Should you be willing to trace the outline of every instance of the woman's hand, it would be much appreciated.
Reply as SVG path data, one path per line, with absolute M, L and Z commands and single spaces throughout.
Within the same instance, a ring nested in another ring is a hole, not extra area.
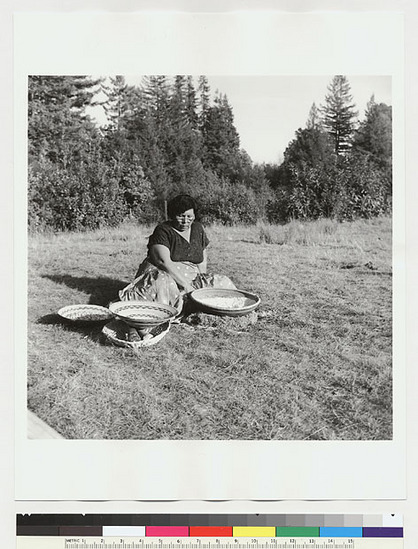
M 194 289 L 189 279 L 182 274 L 180 270 L 176 268 L 176 262 L 173 262 L 170 257 L 170 250 L 164 246 L 156 244 L 151 247 L 150 252 L 150 258 L 152 263 L 158 268 L 168 273 L 175 281 L 180 288 L 183 288 L 186 293 L 188 293 Z
M 203 259 L 202 263 L 198 264 L 199 273 L 204 274 L 207 272 L 207 252 L 206 248 L 203 252 Z
M 189 283 L 185 285 L 184 284 L 183 288 L 185 292 L 185 293 L 189 293 L 193 291 L 194 291 L 195 288 Z

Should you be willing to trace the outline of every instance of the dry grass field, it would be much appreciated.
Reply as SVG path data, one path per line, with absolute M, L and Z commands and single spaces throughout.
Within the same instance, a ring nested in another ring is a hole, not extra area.
M 136 351 L 116 347 L 104 342 L 100 326 L 85 327 L 64 325 L 55 314 L 64 305 L 79 303 L 107 304 L 134 274 L 145 253 L 150 227 L 130 225 L 87 233 L 41 234 L 29 237 L 28 311 L 28 408 L 68 439 L 199 439 L 372 440 L 392 438 L 392 301 L 391 222 L 389 218 L 345 223 L 322 220 L 308 223 L 292 222 L 283 226 L 207 227 L 210 243 L 209 270 L 230 276 L 238 287 L 260 295 L 262 301 L 256 323 L 222 320 L 199 325 L 174 325 L 158 345 Z

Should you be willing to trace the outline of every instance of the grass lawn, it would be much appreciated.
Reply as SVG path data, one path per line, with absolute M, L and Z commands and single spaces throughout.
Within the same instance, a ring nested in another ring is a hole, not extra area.
M 210 243 L 209 270 L 230 276 L 238 287 L 260 295 L 262 301 L 255 324 L 224 321 L 209 327 L 174 325 L 158 345 L 135 351 L 112 346 L 103 340 L 100 327 L 83 328 L 61 324 L 55 312 L 61 307 L 73 303 L 107 304 L 131 278 L 145 255 L 147 238 L 153 229 L 132 225 L 86 233 L 29 236 L 28 408 L 67 439 L 189 439 L 372 440 L 392 438 L 392 302 L 391 219 L 379 219 L 342 223 L 325 220 L 307 223 L 292 222 L 284 226 L 231 227 L 207 227 Z

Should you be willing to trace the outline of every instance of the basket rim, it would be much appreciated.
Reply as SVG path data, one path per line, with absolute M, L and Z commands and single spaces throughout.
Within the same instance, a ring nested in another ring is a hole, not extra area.
M 90 304 L 72 304 L 60 308 L 57 313 L 60 317 L 66 320 L 77 321 L 85 321 L 110 320 L 113 316 L 112 312 L 106 307 L 100 305 Z M 103 317 L 98 319 L 83 319 L 83 317 L 71 317 L 66 315 L 67 312 L 72 311 L 82 310 L 86 310 L 95 311 L 103 313 Z
M 189 296 L 199 305 L 211 310 L 216 311 L 241 311 L 250 310 L 257 307 L 261 301 L 260 297 L 255 294 L 242 290 L 237 289 L 211 288 L 203 288 L 192 291 Z M 227 307 L 216 306 L 216 307 L 205 303 L 201 298 L 200 300 L 198 296 L 204 294 L 205 292 L 214 293 L 218 292 L 220 293 L 229 294 L 234 292 L 239 294 L 242 296 L 252 299 L 253 303 L 240 307 L 236 309 L 231 309 Z
M 116 318 L 114 318 L 102 328 L 102 333 L 109 341 L 115 345 L 122 347 L 126 347 L 134 349 L 144 347 L 151 346 L 157 343 L 167 334 L 170 329 L 171 324 L 167 321 L 166 323 L 167 325 L 165 329 L 160 333 L 145 341 L 133 342 L 126 340 L 121 339 L 111 334 L 112 330 L 111 326 L 119 323 L 123 323 L 123 321 Z
M 153 301 L 143 300 L 127 300 L 123 301 L 116 301 L 109 304 L 109 310 L 114 314 L 118 314 L 119 316 L 118 308 L 123 305 L 124 306 L 130 305 L 130 306 L 146 309 L 158 309 L 165 308 L 166 311 L 172 313 L 176 315 L 178 312 L 176 308 L 170 305 L 163 303 Z
M 115 317 L 134 327 L 153 327 L 173 320 L 178 314 L 178 310 L 170 305 L 162 303 L 143 300 L 127 300 L 123 301 L 117 301 L 109 305 L 109 309 L 113 315 Z M 141 317 L 141 308 L 143 312 L 160 311 L 162 314 L 160 318 L 158 316 L 154 318 Z M 140 316 L 132 316 L 128 313 L 121 311 L 122 306 L 127 307 L 132 306 L 131 314 L 135 313 Z

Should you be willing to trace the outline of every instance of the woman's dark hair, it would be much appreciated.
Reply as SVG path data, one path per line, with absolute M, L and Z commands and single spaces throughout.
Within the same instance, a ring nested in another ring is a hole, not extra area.
M 167 211 L 169 219 L 173 219 L 176 216 L 188 210 L 193 209 L 196 213 L 196 201 L 189 195 L 185 194 L 181 194 L 176 196 L 168 201 L 167 207 Z

